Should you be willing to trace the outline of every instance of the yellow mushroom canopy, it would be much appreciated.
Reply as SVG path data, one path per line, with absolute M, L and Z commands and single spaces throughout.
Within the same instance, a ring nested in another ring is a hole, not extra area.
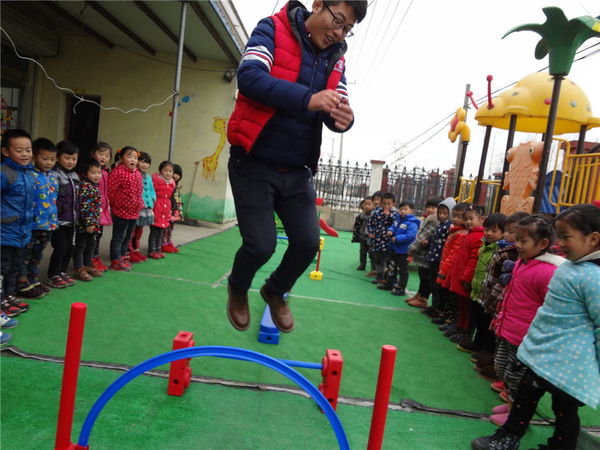
M 493 107 L 489 110 L 487 102 L 480 106 L 475 115 L 479 125 L 484 126 L 490 125 L 495 128 L 508 129 L 511 115 L 517 115 L 516 131 L 540 133 L 545 133 L 554 83 L 552 76 L 547 73 L 534 73 L 523 78 L 513 87 L 503 92 L 492 100 Z M 557 136 L 566 133 L 579 133 L 584 124 L 589 129 L 600 126 L 600 118 L 593 117 L 592 108 L 587 96 L 579 86 L 568 78 L 564 78 L 561 87 L 559 103 L 554 132 Z

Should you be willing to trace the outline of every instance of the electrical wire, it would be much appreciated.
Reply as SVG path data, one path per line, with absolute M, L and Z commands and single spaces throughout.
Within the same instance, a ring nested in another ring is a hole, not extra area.
M 107 111 L 110 110 L 116 110 L 126 114 L 128 114 L 135 111 L 146 112 L 152 107 L 164 105 L 168 100 L 174 97 L 177 93 L 175 91 L 162 102 L 152 104 L 145 108 L 133 108 L 126 111 L 117 107 L 105 107 L 94 101 L 86 99 L 76 94 L 73 90 L 59 86 L 54 78 L 50 77 L 42 64 L 35 60 L 35 59 L 20 55 L 17 50 L 16 46 L 11 38 L 6 31 L 1 26 L 0 29 L 7 37 L 11 44 L 17 57 L 23 60 L 32 62 L 39 66 L 48 80 L 51 81 L 58 90 L 71 93 L 78 101 L 73 107 L 73 112 L 76 113 L 76 107 L 81 103 L 91 103 L 96 105 L 102 109 Z

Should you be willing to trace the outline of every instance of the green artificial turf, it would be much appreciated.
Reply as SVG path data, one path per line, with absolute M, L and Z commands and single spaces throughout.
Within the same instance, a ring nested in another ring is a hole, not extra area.
M 363 271 L 357 271 L 359 246 L 350 242 L 350 233 L 340 233 L 340 238 L 326 236 L 319 269 L 324 278 L 320 281 L 309 279 L 314 263 L 298 281 L 289 296 L 297 327 L 291 334 L 282 334 L 278 345 L 258 343 L 258 331 L 265 304 L 257 290 L 275 268 L 287 246 L 286 241 L 279 241 L 276 254 L 258 273 L 249 294 L 252 324 L 249 330 L 241 333 L 230 326 L 226 314 L 226 278 L 241 239 L 237 228 L 182 246 L 181 253 L 136 265 L 131 273 L 107 272 L 103 278 L 62 290 L 53 290 L 51 295 L 31 302 L 30 311 L 20 316 L 11 344 L 28 353 L 64 357 L 70 307 L 73 302 L 86 302 L 87 312 L 81 360 L 133 366 L 171 349 L 173 340 L 179 331 L 194 332 L 195 346 L 213 345 L 245 348 L 277 358 L 320 363 L 327 349 L 340 350 L 344 361 L 339 395 L 349 400 L 337 407 L 353 448 L 365 448 L 368 434 L 371 408 L 357 405 L 360 399 L 374 399 L 382 345 L 396 346 L 397 354 L 390 401 L 397 406 L 406 398 L 432 408 L 488 414 L 500 401 L 473 369 L 468 354 L 460 352 L 424 316 L 388 291 L 378 290 Z M 306 424 L 298 419 L 308 417 L 306 412 L 296 413 L 294 408 L 315 409 L 306 399 L 286 393 L 262 392 L 193 383 L 182 398 L 166 397 L 166 380 L 143 377 L 128 389 L 138 392 L 117 411 L 102 413 L 110 418 L 107 425 L 96 425 L 103 431 L 92 433 L 91 448 L 170 448 L 212 448 L 335 448 L 335 440 L 322 422 Z M 23 442 L 13 429 L 18 419 L 10 411 L 19 411 L 18 417 L 28 413 L 33 423 L 38 415 L 32 404 L 56 409 L 60 381 L 59 364 L 2 357 L 2 443 Z M 390 448 L 466 448 L 472 438 L 493 432 L 495 427 L 483 420 L 426 414 L 422 412 L 390 411 L 386 436 Z M 193 375 L 256 385 L 294 385 L 282 375 L 255 363 L 220 358 L 204 357 L 190 360 Z M 77 401 L 80 424 L 95 399 L 119 373 L 83 367 Z M 54 436 L 56 419 L 47 411 L 44 416 L 51 425 L 32 431 L 31 436 L 40 435 L 39 448 L 48 447 L 48 436 Z M 585 406 L 580 412 L 583 426 L 599 426 L 599 413 Z M 297 369 L 317 386 L 322 380 L 318 370 Z M 270 417 L 261 422 L 264 411 L 276 408 L 284 419 L 281 424 Z M 408 291 L 414 293 L 418 286 L 417 268 L 411 267 Z M 185 414 L 175 425 L 176 432 L 166 426 L 168 413 Z M 531 443 L 548 434 L 548 427 L 533 428 Z M 538 410 L 543 416 L 552 417 L 549 400 L 545 397 Z M 316 442 L 323 440 L 321 447 L 301 436 L 313 427 Z M 197 400 L 196 395 L 205 395 L 216 402 L 204 410 L 204 396 Z M 221 437 L 213 441 L 201 439 L 208 431 Z M 30 380 L 38 380 L 44 389 L 28 388 Z M 20 402 L 19 395 L 35 395 L 35 401 Z M 271 435 L 283 427 L 291 438 Z M 237 435 L 247 431 L 249 437 L 236 444 Z M 130 406 L 137 422 L 122 412 Z M 121 422 L 134 424 L 130 428 L 114 427 Z M 295 434 L 287 431 L 290 424 L 301 431 Z M 131 440 L 124 446 L 115 444 L 126 437 Z M 443 446 L 444 439 L 461 444 Z M 38 448 L 29 444 L 11 448 Z M 237 400 L 237 395 L 248 396 L 246 401 Z M 170 444 L 157 445 L 161 438 Z M 169 371 L 168 364 L 157 369 Z M 202 431 L 194 426 L 199 420 Z M 146 427 L 153 431 L 137 431 Z

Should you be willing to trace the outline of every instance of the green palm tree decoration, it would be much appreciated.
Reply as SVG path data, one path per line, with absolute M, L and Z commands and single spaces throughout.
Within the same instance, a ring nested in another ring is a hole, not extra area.
M 549 54 L 549 73 L 553 75 L 554 81 L 542 156 L 539 167 L 539 174 L 535 191 L 535 196 L 532 210 L 535 214 L 540 211 L 542 200 L 545 179 L 554 130 L 562 81 L 569 72 L 573 63 L 577 49 L 588 39 L 594 37 L 600 37 L 600 17 L 582 16 L 569 21 L 559 7 L 547 7 L 542 9 L 547 18 L 545 24 L 527 24 L 515 27 L 506 33 L 503 38 L 514 32 L 521 31 L 535 31 L 542 37 L 535 49 L 535 56 L 539 61 Z
M 561 9 L 556 7 L 547 7 L 542 9 L 547 18 L 545 24 L 526 24 L 515 27 L 506 33 L 503 38 L 514 32 L 521 31 L 536 31 L 542 38 L 538 43 L 535 50 L 535 56 L 539 61 L 549 54 L 549 72 L 553 75 L 568 75 L 572 65 L 577 49 L 588 39 L 594 37 L 600 37 L 600 17 L 583 16 L 568 20 Z

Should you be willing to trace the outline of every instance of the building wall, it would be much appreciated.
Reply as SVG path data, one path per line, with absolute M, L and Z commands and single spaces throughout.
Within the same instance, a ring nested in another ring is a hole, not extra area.
M 234 107 L 235 83 L 226 84 L 221 79 L 231 63 L 201 60 L 194 63 L 184 57 L 181 75 L 179 103 L 173 162 L 180 164 L 184 170 L 180 186 L 185 203 L 184 212 L 189 209 L 189 218 L 201 221 L 223 224 L 235 219 L 235 211 L 227 177 L 228 145 L 224 137 L 225 127 L 222 119 L 228 119 Z M 43 58 L 39 61 L 59 86 L 68 88 L 81 95 L 100 96 L 102 108 L 117 108 L 126 111 L 136 108 L 145 109 L 152 104 L 162 102 L 174 91 L 176 57 L 162 53 L 152 57 L 120 48 L 109 49 L 90 38 L 72 37 L 61 37 L 59 56 L 52 58 Z M 144 112 L 138 110 L 126 113 L 113 109 L 100 111 L 98 139 L 109 143 L 115 151 L 129 144 L 152 155 L 152 164 L 148 172 L 156 171 L 160 162 L 168 158 L 173 100 L 169 99 L 162 105 L 153 107 Z M 70 93 L 57 89 L 40 69 L 36 69 L 35 110 L 32 133 L 34 137 L 43 136 L 57 142 L 67 137 L 66 122 L 70 113 L 66 107 Z M 210 163 L 203 167 L 203 161 Z

